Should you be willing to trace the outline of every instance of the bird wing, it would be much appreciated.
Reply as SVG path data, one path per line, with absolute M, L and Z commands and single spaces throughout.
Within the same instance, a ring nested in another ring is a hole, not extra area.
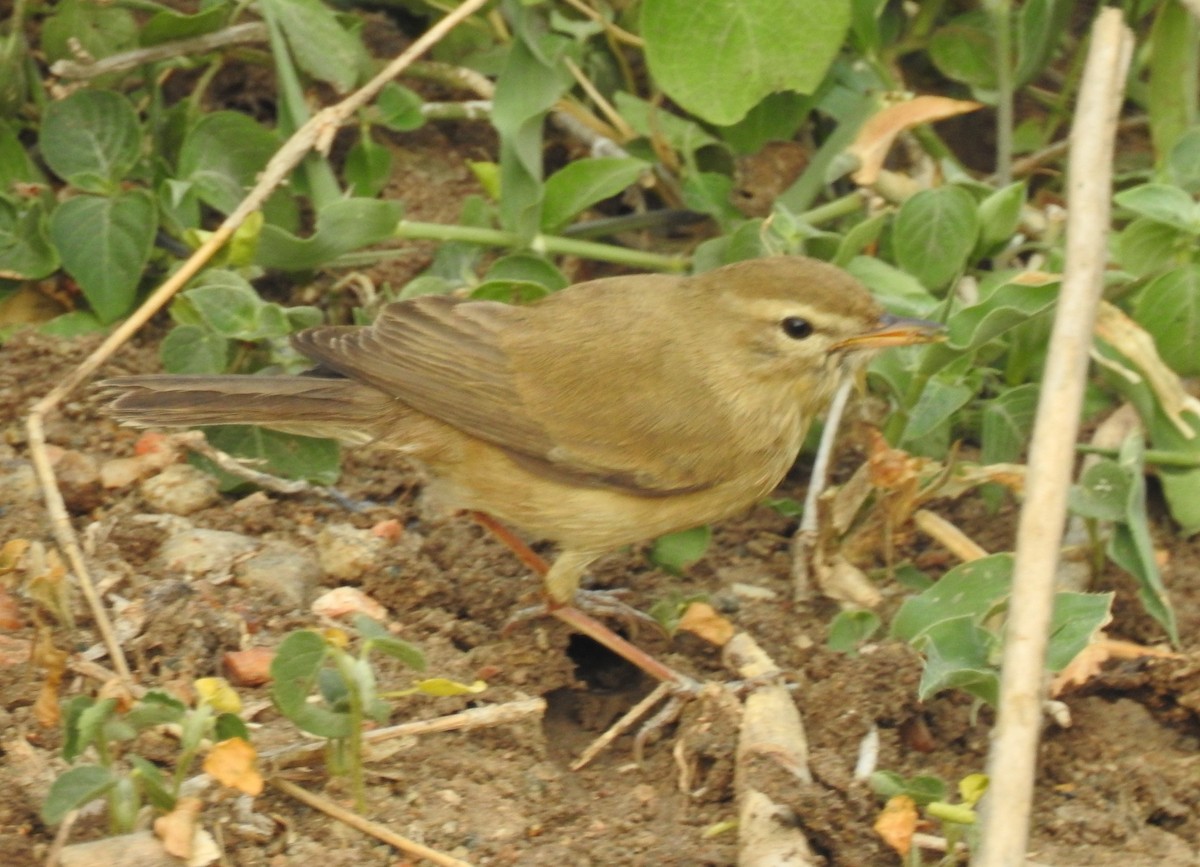
M 529 316 L 531 308 L 430 295 L 386 306 L 371 327 L 320 327 L 299 333 L 292 339 L 298 350 L 344 376 L 367 383 L 425 414 L 504 449 L 519 465 L 534 473 L 568 483 L 610 488 L 646 496 L 660 496 L 702 489 L 708 484 L 686 472 L 658 472 L 625 449 L 625 437 L 608 448 L 596 425 L 586 422 L 593 402 L 586 389 L 564 388 L 530 394 L 529 380 L 542 381 L 538 371 L 516 371 L 509 345 L 514 332 L 520 335 L 519 343 L 556 343 L 553 334 L 542 333 Z M 567 416 L 576 422 L 565 431 L 554 416 Z M 581 425 L 590 431 L 583 443 L 573 435 Z M 572 365 L 560 356 L 559 371 Z

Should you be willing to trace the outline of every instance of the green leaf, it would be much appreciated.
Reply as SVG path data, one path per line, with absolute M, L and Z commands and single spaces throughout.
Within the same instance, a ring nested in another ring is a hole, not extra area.
M 309 270 L 329 262 L 342 254 L 385 241 L 393 236 L 402 212 L 402 206 L 399 202 L 357 198 L 334 201 L 318 213 L 315 233 L 310 238 L 300 238 L 272 225 L 264 225 L 257 252 L 256 263 L 264 267 L 290 271 Z
M 53 6 L 54 13 L 44 21 L 41 30 L 41 44 L 47 61 L 52 62 L 64 59 L 77 60 L 81 52 L 90 57 L 100 59 L 137 46 L 138 24 L 129 9 L 82 0 L 63 0 Z
M 905 201 L 896 216 L 892 239 L 898 265 L 928 287 L 937 290 L 943 289 L 964 270 L 979 235 L 979 218 L 976 204 L 970 193 L 960 187 L 946 186 L 920 191 Z
M 1200 209 L 1189 194 L 1178 188 L 1170 185 L 1150 183 L 1137 186 L 1121 192 L 1114 196 L 1115 203 L 1131 211 L 1136 214 L 1193 234 L 1200 234 Z
M 1179 2 L 1159 3 L 1149 38 L 1146 42 L 1149 77 L 1145 90 L 1150 132 L 1159 164 L 1165 161 L 1167 155 L 1184 134 L 1197 120 L 1198 84 L 1197 80 L 1200 64 L 1198 57 L 1198 27 L 1194 16 Z
M 111 192 L 136 164 L 140 150 L 140 130 L 137 117 L 128 100 L 113 91 L 93 90 L 80 90 L 60 101 L 50 103 L 44 112 L 39 138 L 39 147 L 48 166 L 60 177 L 88 192 L 104 193 Z
M 282 337 L 290 333 L 291 327 L 280 305 L 265 303 L 247 281 L 233 271 L 211 270 L 201 274 L 182 295 L 205 325 L 218 335 L 229 339 L 248 341 Z
M 664 141 L 674 150 L 686 155 L 691 155 L 697 150 L 706 146 L 718 144 L 718 140 L 697 123 L 680 117 L 623 91 L 618 91 L 615 96 L 615 104 L 619 113 L 639 135 L 646 137 L 657 137 Z
M 827 643 L 830 649 L 842 653 L 855 653 L 860 646 L 869 639 L 879 630 L 881 623 L 879 616 L 872 611 L 860 609 L 840 611 L 831 624 Z
M 637 181 L 640 175 L 649 168 L 649 164 L 641 160 L 630 158 L 595 158 L 574 160 L 546 180 L 541 228 L 545 233 L 558 233 L 575 216 L 595 204 L 618 194 Z
M 997 85 L 993 23 L 985 12 L 976 10 L 956 17 L 935 31 L 929 40 L 928 49 L 929 58 L 941 73 L 950 78 L 967 84 L 977 91 L 994 91 Z
M 393 636 L 387 636 L 368 639 L 368 646 L 371 651 L 378 651 L 398 660 L 416 671 L 424 671 L 426 666 L 423 654 L 415 646 Z
M 184 324 L 175 327 L 164 339 L 159 348 L 159 353 L 165 371 L 174 374 L 217 374 L 227 372 L 232 353 L 232 346 L 229 340 L 201 325 Z
M 999 675 L 993 660 L 999 641 L 998 636 L 979 625 L 971 615 L 941 620 L 921 634 L 913 643 L 915 648 L 925 656 L 925 664 L 918 689 L 918 697 L 924 701 L 945 690 L 958 688 L 995 706 L 998 698 Z
M 40 814 L 43 821 L 51 825 L 60 823 L 70 811 L 79 808 L 103 795 L 116 785 L 118 777 L 108 769 L 94 765 L 85 765 L 69 769 L 56 778 L 50 788 Z
M 1112 460 L 1100 460 L 1087 469 L 1078 483 L 1070 491 L 1069 502 L 1071 511 L 1082 517 L 1096 520 L 1117 522 L 1124 519 L 1130 494 L 1131 480 L 1117 462 Z
M 15 280 L 39 280 L 54 272 L 59 266 L 59 259 L 48 235 L 45 210 L 41 202 L 35 202 L 26 210 L 22 212 L 6 200 L 0 198 L 0 278 Z
M 1141 276 L 1159 272 L 1189 260 L 1195 239 L 1192 234 L 1150 218 L 1145 217 L 1134 220 L 1116 236 L 1116 247 L 1121 268 L 1136 276 Z
M 557 291 L 569 285 L 569 280 L 554 264 L 540 256 L 528 253 L 516 253 L 499 258 L 487 269 L 486 280 L 508 281 L 533 283 L 543 287 L 546 293 Z
M 217 3 L 194 14 L 187 14 L 168 8 L 161 9 L 153 14 L 140 29 L 139 36 L 140 44 L 144 46 L 156 45 L 166 42 L 196 37 L 217 31 L 225 25 L 233 12 L 233 5 L 225 3 Z
M 239 738 L 249 743 L 251 739 L 250 732 L 245 722 L 235 713 L 227 712 L 218 715 L 214 725 L 214 738 L 217 742 L 235 738 Z
M 376 196 L 383 190 L 391 176 L 392 162 L 391 150 L 372 141 L 369 133 L 364 131 L 347 153 L 343 169 L 346 180 L 351 188 L 352 195 L 356 197 L 371 198 Z
M 892 636 L 911 642 L 937 624 L 945 620 L 966 616 L 982 621 L 1006 598 L 1011 586 L 1013 559 L 1012 554 L 1000 553 L 960 565 L 952 569 L 926 591 L 905 601 L 895 615 L 890 630 Z
M 541 224 L 542 186 L 543 171 L 542 162 L 543 121 L 547 112 L 567 89 L 570 79 L 557 57 L 569 45 L 566 39 L 549 35 L 539 38 L 534 32 L 536 11 L 513 4 L 509 8 L 514 10 L 516 34 L 497 82 L 493 100 L 492 122 L 500 137 L 501 190 L 500 215 L 503 228 L 527 240 L 535 236 Z
M 351 716 L 308 702 L 308 697 L 312 694 L 328 653 L 328 646 L 321 636 L 311 630 L 299 630 L 288 635 L 281 643 L 271 665 L 272 685 L 271 692 L 273 700 L 284 715 L 304 731 L 326 738 L 345 738 L 352 733 Z
M 846 232 L 831 263 L 844 268 L 868 247 L 876 242 L 891 216 L 885 212 L 868 218 L 856 224 Z M 916 288 L 923 304 L 933 302 L 932 296 L 914 280 L 910 284 Z
M 978 206 L 980 233 L 974 257 L 990 255 L 1004 248 L 1011 240 L 1020 222 L 1021 210 L 1025 202 L 1026 186 L 1025 182 L 1017 182 L 991 193 Z
M 1047 655 L 1046 667 L 1051 671 L 1061 671 L 1083 650 L 1095 640 L 1097 632 L 1111 620 L 1111 609 L 1114 593 L 1092 593 L 1060 592 L 1055 595 Z
M 1200 265 L 1193 265 L 1169 271 L 1152 280 L 1138 295 L 1133 317 L 1154 337 L 1160 355 L 1175 372 L 1183 376 L 1200 376 Z
M 876 771 L 869 777 L 869 783 L 873 791 L 881 797 L 889 799 L 897 795 L 906 795 L 913 799 L 919 807 L 937 801 L 945 800 L 948 792 L 947 784 L 940 778 L 930 775 L 919 775 L 906 779 L 894 772 L 886 771 Z
M 69 762 L 74 761 L 90 744 L 97 730 L 96 724 L 89 718 L 87 731 L 82 726 L 84 713 L 97 702 L 92 696 L 79 695 L 67 702 L 63 710 L 63 743 L 62 748 L 63 758 Z
M 91 312 L 84 310 L 76 310 L 58 316 L 42 324 L 38 329 L 40 333 L 65 338 L 72 338 L 105 330 L 106 326 Z
M 707 525 L 658 537 L 652 544 L 649 554 L 650 560 L 665 571 L 675 574 L 681 573 L 688 565 L 702 557 L 711 540 L 711 530 Z
M 246 115 L 227 111 L 218 111 L 203 116 L 188 132 L 180 150 L 178 177 L 190 179 L 200 200 L 227 215 L 240 203 L 279 146 L 279 138 Z
M 1073 3 L 1069 0 L 1026 0 L 1016 11 L 1016 29 L 1015 44 L 1018 61 L 1013 76 L 1013 85 L 1018 88 L 1030 82 L 1041 72 L 1060 46 L 1070 19 Z
M 1059 282 L 1032 285 L 1012 282 L 1002 284 L 977 304 L 962 309 L 952 315 L 947 323 L 947 339 L 945 346 L 953 355 L 975 351 L 1009 331 L 1037 317 L 1049 314 L 1054 309 L 1059 293 Z
M 380 116 L 380 123 L 392 130 L 403 132 L 413 131 L 423 126 L 427 122 L 422 109 L 424 101 L 420 95 L 410 89 L 391 81 L 380 92 L 375 104 Z
M 981 428 L 981 463 L 988 464 L 1017 461 L 1023 455 L 1030 438 L 1041 385 L 1034 383 L 1027 383 L 1007 390 L 983 404 Z
M 359 73 L 368 63 L 365 47 L 361 41 L 342 27 L 333 11 L 318 0 L 262 0 L 262 10 L 282 28 L 292 54 L 299 66 L 310 75 L 331 85 L 339 93 L 344 93 L 353 88 L 359 78 Z
M 340 450 L 336 441 L 279 432 L 252 426 L 229 425 L 206 428 L 206 436 L 214 447 L 239 457 L 261 461 L 266 471 L 287 478 L 307 480 L 316 484 L 331 485 L 338 479 L 340 464 Z M 221 489 L 228 490 L 245 485 L 245 480 L 224 476 Z
M 976 390 L 961 382 L 932 377 L 927 382 L 916 403 L 909 412 L 908 420 L 900 439 L 901 443 L 911 447 L 930 436 L 941 427 L 945 426 L 953 416 L 974 397 Z
M 814 99 L 789 91 L 782 91 L 769 94 L 750 110 L 744 118 L 735 124 L 722 127 L 720 131 L 721 138 L 738 154 L 746 155 L 758 153 L 768 142 L 775 141 L 791 142 L 808 114 Z
M 655 82 L 682 108 L 712 123 L 727 125 L 740 121 L 752 107 L 769 94 L 787 90 L 810 94 L 820 83 L 839 51 L 850 22 L 850 0 L 794 0 L 782 7 L 776 0 L 707 0 L 701 4 L 689 0 L 643 0 L 640 32 L 646 43 L 645 56 Z
M 1176 143 L 1168 155 L 1167 168 L 1172 183 L 1193 195 L 1200 191 L 1200 127 L 1191 127 Z
M 112 197 L 81 195 L 68 200 L 55 209 L 50 221 L 50 235 L 62 260 L 64 269 L 76 280 L 93 310 L 102 322 L 109 323 L 126 314 L 132 309 L 143 270 L 148 260 L 157 226 L 157 213 L 153 197 L 145 190 L 133 189 Z
M 142 757 L 131 753 L 128 758 L 133 768 L 133 776 L 151 804 L 157 809 L 164 812 L 168 812 L 174 808 L 176 801 L 174 796 L 167 787 L 166 779 L 158 767 Z
M 180 701 L 160 691 L 153 691 L 148 693 L 125 714 L 124 720 L 136 730 L 140 731 L 154 726 L 179 722 L 188 708 Z
M 930 293 L 929 289 L 913 276 L 877 258 L 865 256 L 855 256 L 845 266 L 847 271 L 866 286 L 891 312 L 898 315 L 922 317 L 930 315 L 938 305 L 938 300 Z

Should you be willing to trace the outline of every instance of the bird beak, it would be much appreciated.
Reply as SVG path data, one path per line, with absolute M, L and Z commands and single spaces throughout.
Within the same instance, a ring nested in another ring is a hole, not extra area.
M 880 318 L 875 328 L 869 331 L 840 341 L 833 346 L 834 350 L 847 349 L 862 350 L 938 342 L 945 340 L 944 325 L 928 320 L 897 316 L 886 312 Z

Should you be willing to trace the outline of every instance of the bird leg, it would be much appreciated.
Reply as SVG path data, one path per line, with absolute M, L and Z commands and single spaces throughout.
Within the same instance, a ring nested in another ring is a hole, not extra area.
M 592 617 L 570 604 L 555 600 L 552 592 L 547 612 L 608 649 L 659 681 L 690 691 L 698 687 L 694 680 L 674 670 L 631 643 Z M 550 565 L 517 536 L 488 514 L 472 510 L 471 515 L 475 521 L 491 532 L 527 566 L 543 578 L 551 571 Z

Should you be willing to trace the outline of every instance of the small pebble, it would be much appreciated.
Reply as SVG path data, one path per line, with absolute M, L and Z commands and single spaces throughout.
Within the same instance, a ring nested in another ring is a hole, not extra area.
M 141 486 L 141 494 L 150 506 L 160 511 L 178 515 L 188 515 L 214 504 L 220 499 L 217 479 L 211 475 L 189 464 L 172 464 L 157 475 L 143 482 Z
M 321 566 L 310 551 L 289 543 L 280 541 L 267 541 L 262 549 L 235 564 L 234 573 L 237 584 L 260 592 L 300 609 L 307 605 L 321 578 Z
M 384 540 L 370 531 L 356 528 L 348 524 L 332 524 L 321 530 L 316 539 L 316 543 L 321 566 L 326 575 L 339 580 L 353 580 L 361 577 L 376 566 L 385 544 Z

